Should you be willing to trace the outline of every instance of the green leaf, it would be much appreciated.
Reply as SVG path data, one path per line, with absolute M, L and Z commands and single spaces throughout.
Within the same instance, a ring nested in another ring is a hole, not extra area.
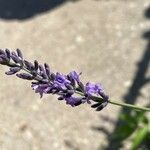
M 140 145 L 142 142 L 146 137 L 149 131 L 148 130 L 148 126 L 144 126 L 144 127 L 139 129 L 135 132 L 135 136 L 134 136 L 131 148 L 131 150 L 137 150 L 137 149 Z

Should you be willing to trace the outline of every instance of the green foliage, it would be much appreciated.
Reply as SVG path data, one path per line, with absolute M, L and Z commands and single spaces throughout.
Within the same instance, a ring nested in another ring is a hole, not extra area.
M 135 150 L 139 148 L 137 147 L 140 147 L 140 144 L 145 140 L 148 133 L 149 133 L 148 126 L 145 126 L 135 131 L 135 136 L 134 136 L 131 148 L 131 150 Z
M 131 139 L 131 146 L 130 150 L 136 150 L 140 149 L 149 150 L 148 145 L 145 144 L 148 143 L 149 143 L 150 139 L 150 126 L 149 128 L 150 123 L 147 116 L 145 111 L 136 111 L 132 110 L 129 114 L 121 114 L 120 116 L 121 124 L 117 129 L 115 135 L 113 135 L 113 140 L 121 142 L 120 143 L 120 147 L 122 146 L 121 144 L 130 137 Z

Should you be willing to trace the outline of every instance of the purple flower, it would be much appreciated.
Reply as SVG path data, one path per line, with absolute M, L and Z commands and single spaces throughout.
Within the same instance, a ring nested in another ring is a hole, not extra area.
M 98 96 L 102 96 L 100 97 L 104 98 L 104 100 L 108 100 L 109 97 L 105 94 L 103 87 L 102 88 L 101 84 L 99 84 L 87 83 L 85 88 L 86 90 L 86 94 L 90 96 L 94 95 L 93 94 Z
M 107 106 L 109 97 L 107 97 L 109 96 L 105 94 L 103 87 L 99 84 L 87 83 L 85 88 L 86 92 L 86 93 L 88 96 L 87 95 L 87 99 L 90 103 L 91 97 L 92 96 L 96 95 L 97 96 L 101 96 L 102 97 L 104 101 L 102 102 L 98 102 L 94 104 L 90 107 L 95 108 L 96 108 L 96 111 L 100 111 L 101 110 L 105 107 Z
M 79 74 L 75 71 L 73 71 L 69 73 L 69 75 L 74 81 L 79 82 L 80 82 L 79 76 L 82 74 L 80 72 Z
M 77 106 L 83 103 L 84 103 L 83 98 L 81 97 L 76 97 L 70 96 L 72 97 L 67 97 L 65 98 L 66 104 L 71 105 L 73 107 Z
M 68 77 L 64 75 L 59 73 L 56 73 L 55 79 L 54 80 L 54 84 L 55 84 L 59 87 L 63 89 L 66 89 L 66 85 L 72 83 L 66 78 Z
M 89 95 L 96 94 L 94 95 L 99 95 L 100 92 L 104 90 L 103 89 L 101 85 L 99 84 L 87 83 L 85 87 L 86 91 L 87 94 Z
M 100 84 L 88 83 L 85 85 L 80 81 L 80 77 L 81 73 L 77 73 L 76 71 L 73 71 L 66 75 L 56 72 L 58 73 L 53 73 L 50 69 L 49 65 L 45 63 L 44 65 L 39 64 L 37 60 L 36 60 L 32 63 L 24 59 L 23 58 L 22 52 L 18 49 L 17 48 L 16 52 L 10 52 L 7 48 L 5 51 L 1 50 L 0 51 L 0 64 L 9 66 L 9 71 L 6 72 L 7 76 L 8 75 L 16 74 L 16 76 L 22 79 L 29 80 L 35 80 L 31 84 L 32 89 L 36 92 L 34 93 L 39 93 L 41 97 L 45 94 L 54 94 L 58 95 L 58 100 L 62 100 L 66 101 L 66 104 L 70 105 L 73 107 L 77 106 L 81 104 L 86 103 L 91 104 L 92 102 L 90 101 L 97 102 L 91 105 L 91 107 L 96 109 L 98 111 L 102 110 L 108 103 L 108 97 L 105 93 L 101 85 Z M 101 97 L 103 101 L 97 101 L 92 97 L 96 96 Z M 22 72 L 20 74 L 20 71 L 24 71 Z
M 47 92 L 43 92 L 48 88 L 48 85 L 46 84 L 39 84 L 38 82 L 36 83 L 32 83 L 31 87 L 32 87 L 33 90 L 35 90 L 35 93 L 39 93 L 41 97 L 44 95 L 42 94 Z

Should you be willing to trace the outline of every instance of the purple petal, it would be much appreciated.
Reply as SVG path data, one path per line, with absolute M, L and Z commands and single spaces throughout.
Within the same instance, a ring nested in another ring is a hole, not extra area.
M 77 106 L 81 104 L 82 104 L 82 98 L 79 98 L 73 97 L 72 96 L 70 97 L 65 98 L 66 102 L 66 104 L 71 105 L 73 107 Z
M 73 71 L 69 73 L 69 76 L 74 80 L 78 82 L 80 82 L 79 76 L 82 74 L 80 72 L 79 74 L 75 71 Z

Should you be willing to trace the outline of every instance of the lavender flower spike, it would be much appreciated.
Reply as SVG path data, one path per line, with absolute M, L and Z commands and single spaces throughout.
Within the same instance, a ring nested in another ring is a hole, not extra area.
M 91 105 L 91 107 L 96 109 L 98 111 L 102 110 L 108 103 L 108 97 L 105 93 L 101 85 L 99 84 L 88 83 L 84 85 L 81 81 L 80 78 L 81 73 L 77 73 L 76 71 L 73 71 L 66 75 L 59 73 L 60 72 L 55 73 L 51 71 L 49 66 L 45 63 L 44 65 L 40 65 L 36 59 L 33 64 L 32 63 L 24 59 L 21 50 L 17 49 L 16 52 L 10 52 L 7 48 L 4 52 L 4 50 L 0 50 L 0 64 L 5 65 L 9 67 L 9 71 L 6 72 L 7 75 L 11 75 L 16 74 L 16 76 L 22 79 L 30 80 L 34 80 L 31 84 L 32 89 L 36 92 L 34 93 L 38 93 L 42 96 L 41 97 L 45 94 L 54 94 L 58 95 L 58 100 L 63 100 L 65 101 L 67 105 L 71 105 L 73 107 L 77 106 L 81 104 L 86 103 L 90 104 L 93 102 L 97 102 Z M 102 101 L 97 101 L 94 96 L 100 97 Z

